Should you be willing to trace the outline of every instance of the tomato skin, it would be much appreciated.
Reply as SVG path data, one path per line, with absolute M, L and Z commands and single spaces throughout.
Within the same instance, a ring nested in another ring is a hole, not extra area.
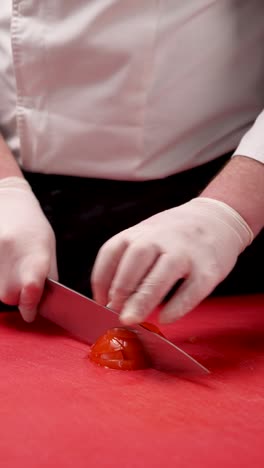
M 130 330 L 121 327 L 119 328 L 114 328 L 109 330 L 95 342 L 91 349 L 89 357 L 91 361 L 101 366 L 121 370 L 133 370 L 144 369 L 150 366 L 149 358 L 148 357 L 141 342 L 136 333 Z
M 152 323 L 145 322 L 141 322 L 140 325 L 144 328 L 155 333 L 160 335 L 161 336 L 165 338 L 165 337 L 162 333 L 157 326 Z

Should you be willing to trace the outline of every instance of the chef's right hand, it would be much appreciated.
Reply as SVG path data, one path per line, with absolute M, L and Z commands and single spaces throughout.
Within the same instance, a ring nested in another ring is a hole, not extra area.
M 56 245 L 54 233 L 29 185 L 25 179 L 18 177 L 9 177 L 0 180 L 0 301 L 10 305 L 17 305 L 24 320 L 30 323 L 35 318 L 38 304 L 41 298 L 46 278 L 58 279 L 56 256 Z

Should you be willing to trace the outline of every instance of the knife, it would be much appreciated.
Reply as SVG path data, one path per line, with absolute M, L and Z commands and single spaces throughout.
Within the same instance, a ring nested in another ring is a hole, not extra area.
M 123 327 L 119 320 L 119 314 L 111 309 L 100 305 L 90 299 L 51 279 L 47 279 L 45 285 L 43 295 L 38 310 L 40 315 L 63 328 L 73 336 L 90 345 L 94 343 L 97 339 L 109 329 L 116 327 Z M 147 329 L 140 325 L 125 327 L 137 333 L 151 359 L 154 368 L 164 371 L 174 371 L 185 374 L 195 374 L 200 375 L 209 373 L 209 370 L 199 363 L 189 355 L 170 341 L 156 333 Z

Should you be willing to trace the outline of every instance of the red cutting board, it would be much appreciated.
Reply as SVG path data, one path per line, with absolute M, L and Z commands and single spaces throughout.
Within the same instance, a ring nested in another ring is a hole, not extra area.
M 34 325 L 26 325 L 17 313 L 0 314 L 0 462 L 2 468 L 42 468 L 47 467 L 66 468 L 121 467 L 134 468 L 170 466 L 183 468 L 200 467 L 206 468 L 217 467 L 259 468 L 264 466 L 263 436 L 264 432 L 264 296 L 247 296 L 207 300 L 196 310 L 174 325 L 161 329 L 169 337 L 211 370 L 211 374 L 200 379 L 190 380 L 152 370 L 125 372 L 98 368 L 87 359 L 88 347 L 68 336 L 58 328 L 39 318 Z

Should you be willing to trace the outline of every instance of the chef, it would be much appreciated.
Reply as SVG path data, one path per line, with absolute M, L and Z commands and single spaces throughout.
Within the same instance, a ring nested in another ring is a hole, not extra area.
M 264 2 L 260 0 L 219 1 L 205 0 L 90 0 L 58 1 L 48 0 L 1 0 L 0 16 L 0 299 L 4 304 L 17 305 L 26 322 L 34 319 L 47 275 L 81 292 L 89 294 L 89 281 L 95 300 L 118 311 L 124 325 L 146 320 L 150 312 L 166 298 L 160 317 L 161 322 L 172 322 L 190 311 L 228 277 L 256 243 L 263 248 L 263 238 L 260 233 L 264 224 L 264 105 Z M 242 273 L 241 288 L 248 282 L 255 281 L 259 251 L 254 260 L 255 268 L 249 267 Z

